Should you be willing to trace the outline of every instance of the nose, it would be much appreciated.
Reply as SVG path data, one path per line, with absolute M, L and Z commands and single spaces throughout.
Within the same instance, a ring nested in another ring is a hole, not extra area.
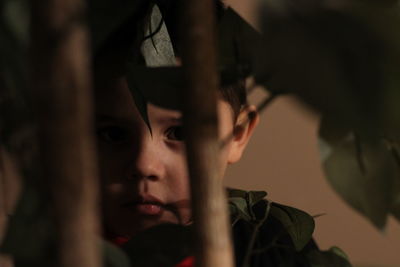
M 165 165 L 164 163 L 162 149 L 161 150 L 162 145 L 157 143 L 157 141 L 150 136 L 144 136 L 140 142 L 140 144 L 133 158 L 133 162 L 131 162 L 132 169 L 131 178 L 140 179 L 147 179 L 153 181 L 159 180 L 163 178 L 165 174 Z

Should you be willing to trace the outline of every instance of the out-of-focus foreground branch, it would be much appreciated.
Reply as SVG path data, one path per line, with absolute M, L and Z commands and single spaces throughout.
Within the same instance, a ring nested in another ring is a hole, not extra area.
M 182 1 L 185 5 L 182 13 L 183 19 L 182 23 L 183 41 L 184 46 L 183 59 L 188 88 L 183 89 L 184 108 L 183 112 L 187 147 L 188 164 L 190 173 L 193 211 L 196 239 L 196 266 L 201 267 L 229 267 L 233 266 L 232 246 L 230 238 L 226 194 L 223 188 L 218 166 L 218 158 L 219 150 L 216 101 L 218 81 L 216 62 L 214 1 L 210 0 L 198 0 L 194 1 Z
M 90 86 L 89 58 L 87 30 L 84 24 L 84 1 L 78 0 L 34 0 L 32 4 L 31 24 L 32 40 L 30 53 L 31 59 L 31 74 L 30 85 L 39 123 L 39 131 L 41 166 L 45 191 L 48 195 L 56 228 L 57 253 L 58 261 L 54 266 L 69 267 L 96 267 L 100 266 L 99 248 L 96 242 L 96 233 L 98 229 L 97 206 L 97 187 L 94 153 L 94 142 L 91 138 L 92 112 L 92 104 Z

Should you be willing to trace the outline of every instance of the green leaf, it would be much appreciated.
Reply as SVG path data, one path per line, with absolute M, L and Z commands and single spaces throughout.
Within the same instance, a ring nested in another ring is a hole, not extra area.
M 185 87 L 183 69 L 179 67 L 162 67 L 152 68 L 137 66 L 130 66 L 127 75 L 129 87 L 135 96 L 139 92 L 147 101 L 164 108 L 176 110 L 181 110 L 181 90 Z M 143 105 L 139 103 L 141 107 Z
M 193 241 L 192 243 L 190 228 L 175 224 L 162 224 L 141 232 L 125 244 L 122 248 L 128 256 L 131 262 L 133 267 L 173 266 L 177 264 L 185 258 L 192 255 L 193 251 Z
M 225 69 L 231 67 L 233 71 L 235 65 L 236 67 L 236 80 L 248 76 L 253 63 L 255 51 L 262 39 L 261 33 L 259 33 L 239 15 L 231 8 L 227 8 L 223 13 L 218 24 L 218 63 L 221 69 Z
M 135 36 L 144 28 L 145 17 L 150 9 L 151 1 L 142 0 L 128 1 L 95 0 L 89 0 L 87 9 L 88 11 L 88 22 L 91 34 L 93 55 L 95 54 L 111 39 L 118 40 L 120 44 L 124 44 L 133 48 L 133 42 L 139 36 Z
M 141 86 L 137 84 L 136 79 L 136 73 L 134 72 L 135 68 L 131 65 L 128 65 L 126 77 L 129 89 L 132 94 L 135 103 L 138 110 L 151 133 L 151 127 L 150 122 L 148 116 L 147 109 L 148 99 L 143 95 L 144 90 L 139 87 Z
M 232 197 L 230 198 L 229 199 L 229 205 L 231 212 L 231 216 L 235 217 L 234 218 L 234 224 L 238 219 L 242 219 L 246 221 L 250 221 L 253 219 L 250 212 L 248 208 L 248 204 L 246 200 L 246 199 L 238 197 Z
M 327 251 L 311 250 L 307 255 L 308 260 L 311 267 L 351 267 L 351 265 L 348 261 L 347 258 L 343 252 L 339 249 L 335 247 Z
M 263 1 L 264 7 L 262 16 L 264 39 L 263 48 L 256 56 L 256 80 L 274 93 L 294 93 L 307 103 L 323 113 L 335 117 L 346 126 L 350 125 L 356 128 L 363 128 L 373 132 L 378 128 L 400 133 L 400 112 L 398 102 L 400 95 L 399 89 L 400 80 L 397 74 L 400 66 L 399 48 L 400 44 L 400 35 L 393 25 L 400 25 L 399 5 L 384 6 L 363 1 L 348 1 L 344 6 L 338 5 L 334 8 L 322 5 L 317 1 L 310 1 L 306 4 L 290 0 L 276 1 Z
M 299 251 L 311 240 L 315 225 L 314 220 L 310 215 L 298 209 L 274 203 L 273 202 L 270 212 L 271 216 L 272 216 L 279 220 L 287 231 L 290 236 L 292 240 L 296 250 Z
M 0 10 L 4 11 L 3 12 L 2 17 L 6 26 L 10 31 L 15 38 L 22 44 L 27 45 L 29 38 L 29 19 L 30 15 L 29 10 L 29 2 L 26 0 L 6 0 L 1 3 L 2 6 Z
M 346 137 L 335 143 L 325 142 L 326 146 L 330 146 L 330 153 L 326 158 L 324 165 L 324 169 L 329 182 L 337 193 L 352 207 L 365 216 L 377 227 L 381 230 L 385 226 L 389 212 L 392 207 L 395 193 L 398 188 L 396 181 L 399 177 L 399 169 L 395 161 L 384 142 L 378 138 L 374 139 L 370 137 L 363 138 L 350 132 Z
M 10 218 L 7 230 L 6 235 L 1 246 L 1 252 L 12 255 L 14 259 L 18 260 L 20 262 L 43 262 L 44 259 L 49 259 L 53 253 L 51 241 L 54 236 L 54 231 L 53 226 L 50 221 L 46 206 L 41 195 L 32 187 L 25 186 L 24 190 L 21 197 L 18 202 L 17 207 L 14 213 Z
M 398 177 L 398 180 L 396 186 L 398 192 L 397 193 L 394 198 L 394 199 L 390 212 L 400 223 L 400 177 Z
M 228 194 L 229 198 L 228 198 L 231 215 L 233 223 L 234 224 L 240 219 L 250 222 L 256 222 L 261 219 L 266 218 L 266 215 L 261 218 L 257 218 L 253 212 L 252 207 L 257 203 L 262 200 L 266 197 L 267 193 L 263 191 L 247 191 L 229 188 L 228 189 Z
M 103 262 L 103 266 L 106 267 L 130 267 L 131 265 L 128 257 L 125 253 L 124 251 L 112 244 L 106 241 L 101 241 L 102 248 Z

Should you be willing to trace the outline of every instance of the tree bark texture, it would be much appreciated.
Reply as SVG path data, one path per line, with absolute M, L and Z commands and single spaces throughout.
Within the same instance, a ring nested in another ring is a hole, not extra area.
M 187 152 L 188 164 L 191 182 L 192 204 L 196 244 L 195 261 L 197 267 L 233 267 L 232 247 L 226 195 L 219 172 L 219 164 L 218 155 L 220 149 L 218 139 L 217 94 L 218 80 L 216 58 L 216 30 L 214 4 L 214 0 L 193 0 L 191 1 L 183 1 L 185 6 L 182 11 L 183 55 L 183 62 L 188 88 L 184 89 L 183 95 L 184 103 L 184 123 L 187 146 Z
M 92 101 L 87 30 L 84 24 L 84 0 L 33 0 L 32 5 L 31 24 L 32 40 L 30 53 L 31 59 L 31 80 L 32 94 L 38 119 L 41 163 L 41 169 L 45 184 L 45 191 L 49 197 L 50 209 L 54 218 L 56 230 L 58 261 L 54 266 L 69 267 L 100 267 L 100 253 L 97 235 L 98 231 L 98 208 L 97 197 L 98 193 L 97 170 L 95 166 L 95 152 L 93 136 Z

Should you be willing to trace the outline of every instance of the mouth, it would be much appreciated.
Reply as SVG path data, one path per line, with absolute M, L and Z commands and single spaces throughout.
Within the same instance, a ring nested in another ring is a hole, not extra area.
M 131 209 L 139 214 L 149 216 L 158 216 L 162 214 L 165 209 L 165 204 L 162 203 L 162 201 L 155 197 L 150 195 L 142 195 L 137 198 L 131 201 L 124 203 L 120 206 Z

